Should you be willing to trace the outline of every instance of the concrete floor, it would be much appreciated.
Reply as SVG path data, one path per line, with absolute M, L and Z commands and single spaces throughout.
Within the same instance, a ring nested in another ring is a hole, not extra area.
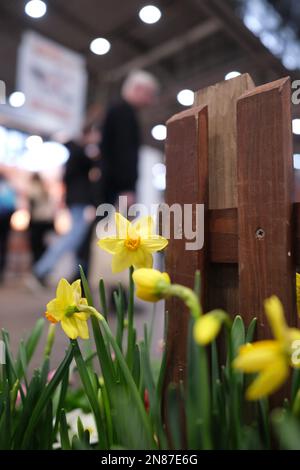
M 5 328 L 10 335 L 12 349 L 15 355 L 21 339 L 26 337 L 38 319 L 44 316 L 47 304 L 55 295 L 57 281 L 62 277 L 68 277 L 71 272 L 74 261 L 71 255 L 67 254 L 57 263 L 56 267 L 49 280 L 52 287 L 33 291 L 28 290 L 23 282 L 32 266 L 27 237 L 25 233 L 12 232 L 10 238 L 5 286 L 0 285 L 0 329 Z M 94 302 L 98 302 L 98 283 L 100 278 L 104 279 L 107 285 L 116 285 L 119 280 L 125 287 L 128 282 L 128 272 L 123 272 L 116 276 L 111 274 L 111 256 L 97 248 L 96 238 L 92 243 L 90 278 L 89 283 L 93 291 Z M 161 348 L 164 332 L 164 302 L 159 302 L 156 306 L 156 311 L 153 332 L 152 350 L 153 356 L 157 357 L 161 356 Z M 153 313 L 153 305 L 137 300 L 136 303 L 137 307 L 135 316 L 138 338 L 142 340 L 145 323 L 151 324 Z M 62 359 L 65 351 L 68 346 L 68 339 L 58 325 L 56 339 L 51 360 L 51 367 L 55 368 Z M 45 342 L 47 327 L 46 323 L 43 339 L 32 362 L 31 368 L 39 366 L 41 356 Z M 113 330 L 116 322 L 116 315 L 112 312 L 109 317 L 109 322 Z
M 35 291 L 34 293 L 25 288 L 21 280 L 15 281 L 11 280 L 6 285 L 0 287 L 0 329 L 4 328 L 9 332 L 10 336 L 12 349 L 15 355 L 18 345 L 21 339 L 26 337 L 28 333 L 33 327 L 37 319 L 44 316 L 45 308 L 48 301 L 55 297 L 55 287 Z M 157 304 L 154 324 L 152 348 L 153 355 L 157 357 L 161 355 L 161 347 L 163 336 L 164 321 L 163 302 Z M 153 305 L 142 302 L 138 302 L 138 308 L 135 316 L 137 329 L 139 338 L 142 338 L 144 323 L 150 324 L 152 319 Z M 58 327 L 51 362 L 51 367 L 55 368 L 62 359 L 66 348 L 68 347 L 68 338 L 65 336 L 60 327 Z M 43 338 L 32 363 L 31 369 L 39 365 L 46 335 L 46 327 Z M 114 329 L 116 314 L 110 313 L 109 320 L 113 330 Z

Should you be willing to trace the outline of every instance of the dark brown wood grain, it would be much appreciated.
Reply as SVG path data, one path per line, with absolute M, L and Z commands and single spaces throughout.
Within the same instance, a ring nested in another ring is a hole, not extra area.
M 168 136 L 166 146 L 167 180 L 166 203 L 170 206 L 176 202 L 184 208 L 184 204 L 205 204 L 207 208 L 208 188 L 208 124 L 207 107 L 196 107 L 188 111 L 178 114 L 167 122 Z M 184 380 L 186 365 L 186 353 L 189 313 L 180 300 L 173 298 L 167 302 L 166 308 L 168 317 L 167 343 L 166 344 L 167 352 L 166 385 L 170 382 L 178 383 Z M 166 268 L 171 277 L 173 283 L 179 283 L 193 288 L 195 271 L 199 268 L 204 275 L 207 250 L 186 251 L 184 239 L 176 239 L 171 235 L 166 260 Z
M 258 319 L 258 333 L 261 338 L 269 334 L 263 312 L 263 301 L 272 294 L 277 295 L 283 303 L 289 325 L 296 325 L 295 292 L 295 258 L 292 243 L 292 224 L 293 180 L 292 153 L 290 79 L 286 78 L 277 81 L 257 88 L 253 91 L 246 93 L 238 100 L 237 111 L 238 157 L 238 224 L 239 246 L 238 250 L 239 270 L 239 311 L 247 321 L 255 315 Z

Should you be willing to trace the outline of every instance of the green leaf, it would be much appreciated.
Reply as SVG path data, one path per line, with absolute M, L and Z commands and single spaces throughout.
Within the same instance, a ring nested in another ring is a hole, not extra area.
M 253 341 L 256 330 L 257 322 L 257 318 L 253 318 L 247 330 L 245 342 L 247 343 L 251 343 Z
M 61 409 L 60 414 L 60 430 L 61 448 L 64 450 L 71 450 L 71 444 L 69 439 L 68 426 L 66 418 L 65 410 L 63 409 Z
M 245 328 L 244 323 L 241 317 L 242 316 L 237 315 L 234 320 L 231 329 L 232 352 L 234 358 L 238 355 L 239 349 L 244 343 L 245 345 Z
M 94 388 L 88 372 L 88 370 L 82 357 L 80 349 L 76 340 L 71 340 L 72 350 L 73 348 L 73 353 L 81 380 L 83 386 L 91 406 L 92 411 L 95 417 L 96 424 L 98 433 L 99 447 L 101 449 L 107 449 L 107 442 L 105 430 L 101 415 L 97 397 L 97 392 Z
M 279 440 L 280 446 L 282 449 L 289 450 L 300 450 L 300 428 L 299 421 L 294 417 L 286 411 L 276 410 L 271 414 L 271 419 L 277 436 Z
M 100 308 L 101 312 L 107 321 L 108 316 L 108 312 L 106 295 L 105 286 L 103 279 L 100 279 L 99 284 L 99 290 L 100 304 Z
M 40 340 L 43 333 L 45 322 L 44 318 L 39 318 L 25 343 L 25 347 L 26 361 L 27 365 L 30 364 L 32 358 Z M 20 379 L 22 378 L 22 366 L 21 355 L 23 353 L 19 350 L 16 367 L 17 372 Z
M 24 435 L 22 444 L 22 448 L 27 449 L 29 441 L 39 420 L 41 414 L 44 409 L 47 405 L 53 394 L 63 378 L 66 371 L 69 367 L 73 357 L 72 347 L 69 348 L 64 359 L 56 371 L 52 379 L 44 389 L 36 405 L 32 410 L 31 414 L 26 431 Z

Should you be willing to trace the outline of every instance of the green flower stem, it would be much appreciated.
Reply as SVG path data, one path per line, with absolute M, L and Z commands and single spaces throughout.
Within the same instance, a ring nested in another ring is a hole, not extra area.
M 129 288 L 128 311 L 128 333 L 127 356 L 127 362 L 130 370 L 132 370 L 133 363 L 134 347 L 134 339 L 135 335 L 134 328 L 134 284 L 132 275 L 134 270 L 132 266 L 129 269 Z
M 44 357 L 50 357 L 50 356 L 53 346 L 55 339 L 56 324 L 52 324 L 51 323 L 48 329 L 48 333 L 47 340 L 44 352 Z
M 194 291 L 188 288 L 178 284 L 173 284 L 167 287 L 167 296 L 175 296 L 180 298 L 186 305 L 189 309 L 192 315 L 196 319 L 203 314 L 199 300 L 197 296 Z

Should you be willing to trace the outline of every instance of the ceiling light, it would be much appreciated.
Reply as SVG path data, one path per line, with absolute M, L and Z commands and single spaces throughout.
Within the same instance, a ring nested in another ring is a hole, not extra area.
M 90 45 L 90 49 L 94 54 L 99 55 L 104 55 L 110 51 L 111 45 L 109 41 L 107 39 L 99 37 L 93 40 Z
M 33 150 L 42 145 L 43 143 L 43 138 L 37 135 L 30 135 L 26 140 L 26 146 L 28 150 Z
M 29 16 L 33 18 L 39 18 L 43 17 L 46 13 L 47 9 L 47 6 L 45 2 L 41 0 L 31 0 L 25 4 L 25 13 Z
M 182 89 L 177 95 L 177 99 L 180 104 L 184 106 L 192 106 L 194 102 L 194 93 L 192 90 L 186 89 Z
M 241 73 L 237 71 L 233 71 L 228 73 L 225 75 L 225 80 L 229 80 L 237 77 L 241 75 Z
M 26 99 L 24 93 L 20 92 L 21 91 L 16 91 L 11 94 L 9 98 L 9 102 L 12 107 L 17 107 L 15 108 L 22 107 L 25 103 Z
M 161 17 L 161 11 L 156 6 L 150 5 L 148 5 L 144 7 L 139 11 L 139 16 L 141 20 L 145 23 L 149 24 L 153 24 L 159 21 Z
M 151 133 L 154 139 L 157 140 L 161 141 L 166 139 L 167 131 L 166 126 L 160 124 L 153 127 Z
M 292 124 L 292 129 L 294 134 L 299 135 L 300 135 L 300 119 L 293 119 Z
M 294 154 L 293 156 L 294 166 L 293 164 L 294 168 L 295 169 L 300 170 L 300 154 Z

